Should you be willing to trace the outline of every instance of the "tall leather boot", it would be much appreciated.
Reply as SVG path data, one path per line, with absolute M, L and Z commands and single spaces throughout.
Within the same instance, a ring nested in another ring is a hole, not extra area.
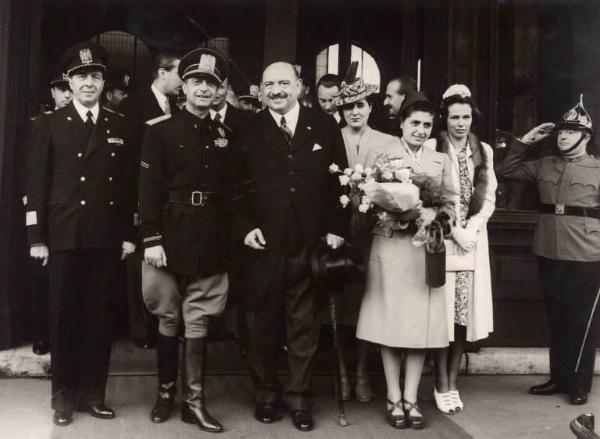
M 181 413 L 181 418 L 183 422 L 197 424 L 201 430 L 208 432 L 222 432 L 223 428 L 221 424 L 213 418 L 206 410 L 204 391 L 205 364 L 206 356 L 206 337 L 201 338 L 186 338 L 184 350 L 184 374 L 185 400 L 182 404 Z
M 156 401 L 151 412 L 151 420 L 155 423 L 161 423 L 167 421 L 170 417 L 172 411 L 177 390 L 176 384 L 177 380 L 179 361 L 179 340 L 177 336 L 168 337 L 159 333 L 156 346 L 158 367 L 158 373 L 159 383 Z

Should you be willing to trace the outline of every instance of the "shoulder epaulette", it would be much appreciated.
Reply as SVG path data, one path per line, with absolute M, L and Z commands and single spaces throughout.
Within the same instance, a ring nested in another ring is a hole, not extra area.
M 43 112 L 43 114 L 48 115 L 52 114 L 53 112 L 52 110 L 48 110 L 48 111 Z
M 152 126 L 159 123 L 167 120 L 171 118 L 173 116 L 170 114 L 166 114 L 146 121 L 145 124 L 149 126 Z
M 102 106 L 102 109 L 109 112 L 113 114 L 115 114 L 121 117 L 125 117 L 124 114 L 121 113 L 113 110 L 105 106 Z

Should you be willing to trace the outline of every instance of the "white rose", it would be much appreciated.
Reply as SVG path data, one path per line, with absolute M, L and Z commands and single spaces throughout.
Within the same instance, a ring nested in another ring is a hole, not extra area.
M 350 180 L 348 176 L 346 175 L 340 175 L 339 178 L 340 183 L 342 186 L 346 186 L 349 182 Z
M 358 208 L 359 212 L 364 213 L 366 213 L 369 209 L 369 205 L 367 204 L 361 203 Z
M 365 167 L 364 174 L 365 172 L 366 176 L 368 176 L 372 175 L 374 171 L 371 167 L 367 167 L 366 169 Z
M 395 168 L 400 168 L 404 167 L 404 160 L 400 159 L 396 159 L 391 162 L 391 166 Z
M 352 175 L 353 171 L 351 168 L 347 168 L 344 170 L 344 174 L 348 176 Z
M 340 169 L 338 165 L 334 163 L 332 163 L 329 167 L 329 172 L 333 174 L 336 173 L 340 172 Z
M 361 204 L 365 204 L 369 205 L 371 202 L 371 201 L 366 195 L 364 196 L 363 196 L 361 200 Z
M 410 177 L 410 172 L 407 168 L 398 170 L 394 173 L 394 177 L 399 181 L 404 183 L 409 181 Z
M 382 175 L 382 178 L 385 180 L 389 181 L 393 179 L 393 174 L 390 170 L 386 170 Z
M 355 181 L 361 181 L 362 179 L 363 178 L 361 173 L 356 172 L 352 174 L 351 179 Z
M 363 164 L 357 163 L 354 168 L 354 171 L 357 173 L 361 173 L 365 170 L 364 169 L 362 165 Z
M 370 176 L 368 176 L 367 178 L 366 176 L 365 182 L 368 183 L 375 182 L 375 178 Z
M 349 204 L 351 200 L 350 199 L 347 195 L 341 195 L 339 199 L 340 202 L 344 208 Z

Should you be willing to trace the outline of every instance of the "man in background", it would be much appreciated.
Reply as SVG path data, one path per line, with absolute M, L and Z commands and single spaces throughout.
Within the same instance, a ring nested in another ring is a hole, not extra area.
M 324 74 L 319 80 L 317 84 L 317 97 L 320 108 L 327 114 L 333 117 L 340 126 L 345 125 L 344 121 L 339 112 L 334 102 L 338 97 L 340 89 L 340 80 L 338 76 L 333 74 Z

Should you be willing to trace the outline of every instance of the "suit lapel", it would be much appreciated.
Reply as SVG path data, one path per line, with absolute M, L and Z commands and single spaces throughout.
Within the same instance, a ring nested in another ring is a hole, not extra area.
M 64 122 L 67 128 L 69 135 L 73 140 L 78 150 L 81 150 L 82 145 L 87 145 L 87 141 L 88 137 L 84 124 L 81 118 L 77 112 L 72 102 L 65 110 L 64 115 Z
M 310 112 L 304 107 L 300 104 L 300 110 L 298 120 L 294 134 L 291 144 L 290 150 L 293 151 L 297 149 L 306 142 L 312 133 L 313 127 L 311 123 Z
M 289 149 L 287 143 L 284 138 L 281 132 L 279 127 L 269 112 L 268 108 L 266 108 L 261 115 L 263 119 L 263 126 L 265 131 L 264 133 L 267 146 L 268 145 L 275 145 L 286 152 Z

